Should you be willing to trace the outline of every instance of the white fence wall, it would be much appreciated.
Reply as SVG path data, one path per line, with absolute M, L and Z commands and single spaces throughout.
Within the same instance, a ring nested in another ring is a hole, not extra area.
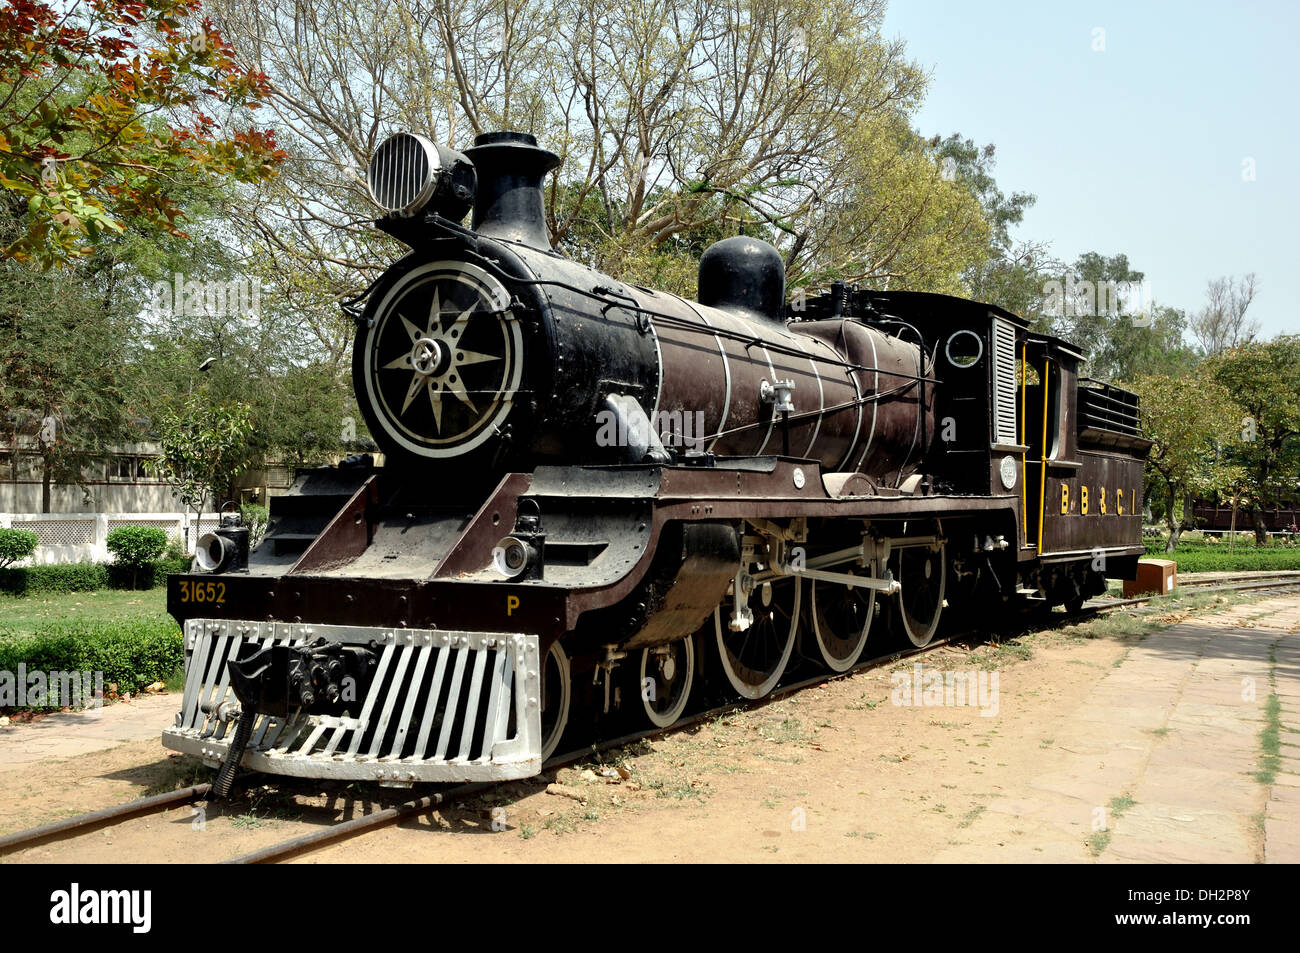
M 26 529 L 37 534 L 39 543 L 32 558 L 18 565 L 39 565 L 84 562 L 109 562 L 112 558 L 106 547 L 109 531 L 124 526 L 145 526 L 163 529 L 169 537 L 181 539 L 187 552 L 192 552 L 194 544 L 201 535 L 218 526 L 218 514 L 204 514 L 197 521 L 192 513 L 114 513 L 0 514 L 0 528 Z

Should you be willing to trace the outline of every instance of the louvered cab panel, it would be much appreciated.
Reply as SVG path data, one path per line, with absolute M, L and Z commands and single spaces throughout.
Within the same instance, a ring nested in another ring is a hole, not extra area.
M 1017 413 L 1018 385 L 1016 369 L 1016 327 L 1008 321 L 995 317 L 992 322 L 992 340 L 993 362 L 991 373 L 993 396 L 993 441 L 995 446 L 1013 446 L 1019 443 Z

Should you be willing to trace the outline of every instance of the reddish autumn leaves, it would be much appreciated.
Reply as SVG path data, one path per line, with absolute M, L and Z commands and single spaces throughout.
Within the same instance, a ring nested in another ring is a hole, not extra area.
M 199 183 L 252 182 L 270 177 L 286 154 L 277 147 L 273 132 L 252 127 L 250 112 L 268 96 L 266 77 L 239 66 L 232 48 L 201 12 L 198 0 L 67 0 L 61 3 L 9 0 L 0 12 L 0 184 L 7 190 L 0 216 L 0 253 L 44 267 L 65 264 L 91 252 L 102 234 L 131 228 L 180 234 L 180 193 Z

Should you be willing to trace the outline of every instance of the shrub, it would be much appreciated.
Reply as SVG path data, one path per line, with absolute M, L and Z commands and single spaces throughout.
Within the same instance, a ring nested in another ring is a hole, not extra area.
M 104 564 L 75 563 L 56 565 L 42 565 L 23 568 L 0 569 L 0 592 L 16 595 L 27 595 L 39 593 L 58 593 L 91 591 L 110 587 L 110 573 Z
M 139 568 L 143 568 L 153 563 L 161 557 L 167 544 L 167 534 L 162 529 L 139 526 L 126 526 L 113 529 L 107 536 L 107 549 L 112 553 L 119 564 Z
M 164 585 L 168 574 L 189 572 L 190 560 L 183 556 L 178 558 L 164 557 L 146 570 L 138 570 L 125 566 L 85 563 L 34 566 L 25 568 L 0 569 L 0 593 L 18 596 L 52 593 L 84 592 L 103 589 L 152 588 Z
M 269 519 L 269 508 L 248 502 L 240 505 L 241 523 L 249 529 L 249 543 L 250 549 L 257 546 L 266 530 Z
M 0 528 L 0 569 L 7 567 L 32 555 L 39 541 L 38 535 L 28 530 Z
M 166 680 L 180 668 L 184 658 L 183 639 L 178 625 L 166 615 L 122 622 L 114 620 L 94 622 L 83 620 L 53 622 L 40 625 L 32 635 L 20 636 L 0 632 L 0 672 L 17 674 L 20 663 L 30 672 L 79 672 L 102 673 L 105 686 L 116 684 L 121 693 L 135 693 L 152 683 Z M 67 699 L 50 699 L 51 703 L 40 707 L 58 707 Z
M 185 543 L 180 535 L 175 536 L 169 536 L 167 545 L 163 555 L 163 559 L 173 561 L 180 560 L 188 558 L 185 547 Z
M 125 526 L 112 530 L 107 536 L 107 548 L 114 556 L 117 565 L 127 567 L 132 570 L 132 588 L 136 588 L 139 570 L 151 569 L 162 555 L 167 543 L 167 535 L 162 529 L 138 526 Z
M 165 585 L 169 574 L 176 573 L 186 573 L 190 571 L 191 565 L 191 558 L 186 556 L 174 557 L 167 555 L 153 566 L 153 576 L 150 582 L 150 588 Z

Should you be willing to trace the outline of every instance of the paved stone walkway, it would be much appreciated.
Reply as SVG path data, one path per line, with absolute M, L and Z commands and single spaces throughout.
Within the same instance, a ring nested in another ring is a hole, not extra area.
M 1110 843 L 1099 859 L 1103 862 L 1299 862 L 1300 804 L 1283 800 L 1278 792 L 1300 793 L 1300 734 L 1290 734 L 1291 745 L 1273 784 L 1258 781 L 1263 750 L 1260 738 L 1269 697 L 1276 692 L 1286 711 L 1289 695 L 1292 726 L 1300 713 L 1300 599 L 1289 596 L 1241 606 L 1194 624 L 1177 625 L 1149 637 L 1133 649 L 1123 664 L 1097 686 L 1079 717 L 1081 733 L 1110 719 L 1121 722 L 1104 735 L 1111 746 L 1110 777 L 1134 803 L 1130 809 L 1112 800 L 1096 800 L 1110 809 Z M 1264 840 L 1264 857 L 1258 853 L 1261 832 Z M 1109 713 L 1094 706 L 1111 706 Z
M 1050 769 L 1033 778 L 1019 796 L 991 803 L 988 811 L 1013 814 L 1035 845 L 999 852 L 999 860 L 1032 862 L 1073 860 L 1078 842 L 1087 841 L 1100 863 L 1300 863 L 1300 595 L 1270 597 L 1153 633 L 1131 648 L 1123 660 L 1095 684 L 1083 704 L 1051 726 L 1056 752 Z M 1279 770 L 1270 784 L 1258 779 L 1269 696 L 1276 694 L 1281 706 Z M 939 861 L 971 861 L 975 848 L 963 846 L 937 855 Z
M 0 727 L 0 778 L 6 772 L 20 770 L 27 765 L 45 760 L 72 757 L 110 748 L 126 742 L 160 738 L 163 729 L 171 725 L 180 703 L 180 694 L 138 696 L 127 702 L 118 702 L 87 711 L 55 713 L 28 723 Z

